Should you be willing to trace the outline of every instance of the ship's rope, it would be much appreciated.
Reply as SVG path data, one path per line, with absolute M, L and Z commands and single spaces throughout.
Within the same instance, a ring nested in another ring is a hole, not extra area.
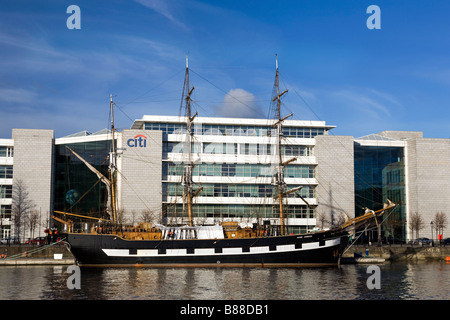
M 355 235 L 358 233 L 360 233 L 354 240 L 342 253 L 342 255 L 350 249 L 357 241 L 361 236 L 365 232 L 377 229 L 378 227 L 375 226 L 371 228 L 368 228 L 369 224 L 367 224 L 364 230 L 357 232 L 355 230 Z M 381 226 L 386 220 L 387 222 L 388 217 L 392 214 L 393 210 L 390 210 L 390 211 L 379 224 Z
M 345 253 L 354 245 L 364 232 L 368 231 L 367 230 L 368 225 L 367 225 L 364 230 L 365 231 L 360 231 L 360 235 L 356 237 L 352 243 L 343 251 L 341 255 L 343 255 Z M 355 236 L 357 233 L 358 232 L 355 232 Z M 373 228 L 369 229 L 370 230 Z
M 64 243 L 65 238 L 63 238 L 56 242 L 52 243 L 48 245 L 42 246 L 32 250 L 17 254 L 9 256 L 6 257 L 1 260 L 12 260 L 29 256 L 30 255 L 47 249 L 57 244 Z

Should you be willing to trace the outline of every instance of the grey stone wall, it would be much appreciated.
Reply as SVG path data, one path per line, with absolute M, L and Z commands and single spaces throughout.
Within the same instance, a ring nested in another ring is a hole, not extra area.
M 418 138 L 407 141 L 409 196 L 409 213 L 413 215 L 416 211 L 422 216 L 424 223 L 424 228 L 419 231 L 419 236 L 431 238 L 432 234 L 430 222 L 433 220 L 436 213 L 441 211 L 447 214 L 447 219 L 450 218 L 450 139 L 434 139 Z M 432 237 L 437 238 L 435 229 Z M 416 237 L 411 234 L 409 238 Z
M 423 228 L 419 232 L 419 237 L 438 238 L 435 228 L 432 235 L 430 222 L 434 220 L 436 212 L 443 212 L 447 214 L 448 223 L 450 223 L 450 139 L 423 138 L 423 133 L 419 131 L 384 131 L 378 134 L 391 138 L 406 141 L 407 145 L 406 150 L 407 208 L 407 216 L 408 224 L 411 215 L 417 212 L 422 216 L 424 224 Z M 416 232 L 412 233 L 408 225 L 407 238 L 412 239 L 416 237 Z M 446 230 L 444 230 L 444 237 L 446 237 Z
M 43 236 L 42 230 L 46 227 L 43 224 L 47 221 L 52 210 L 53 161 L 54 141 L 54 134 L 53 130 L 18 129 L 12 129 L 12 137 L 14 141 L 13 185 L 13 193 L 18 180 L 22 180 L 23 184 L 29 193 L 29 199 L 35 204 L 35 209 L 40 215 L 40 223 L 39 228 L 35 230 L 34 236 Z M 26 237 L 31 237 L 26 229 Z
M 317 212 L 317 223 L 318 227 L 328 227 L 333 224 L 336 224 L 343 219 L 354 218 L 355 214 L 354 187 L 354 153 L 353 149 L 354 139 L 352 136 L 336 136 L 324 135 L 322 136 L 316 136 L 316 145 L 314 148 L 314 154 L 317 160 L 318 164 L 316 168 L 316 177 L 318 181 L 318 185 L 316 189 L 316 195 L 318 203 Z M 322 219 L 326 221 L 323 225 Z
M 162 131 L 132 130 L 123 130 L 121 140 L 121 150 L 119 150 L 119 169 L 121 173 L 118 178 L 119 186 L 119 209 L 123 209 L 125 223 L 136 223 L 143 220 L 141 219 L 143 211 L 150 211 L 153 216 L 153 222 L 158 222 L 161 217 L 162 191 Z

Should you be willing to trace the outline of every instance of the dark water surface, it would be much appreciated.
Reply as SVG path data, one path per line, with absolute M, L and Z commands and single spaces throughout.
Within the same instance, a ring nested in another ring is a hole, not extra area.
M 81 268 L 80 289 L 68 289 L 67 281 L 71 273 L 66 273 L 68 266 L 34 266 L 0 267 L 0 300 L 7 300 L 120 300 L 303 300 L 356 300 L 360 299 L 377 300 L 409 299 L 416 300 L 450 300 L 450 264 L 443 262 L 433 262 L 403 263 L 398 262 L 380 264 L 380 289 L 369 289 L 366 282 L 372 273 L 367 273 L 367 265 L 344 265 L 339 268 L 165 268 Z

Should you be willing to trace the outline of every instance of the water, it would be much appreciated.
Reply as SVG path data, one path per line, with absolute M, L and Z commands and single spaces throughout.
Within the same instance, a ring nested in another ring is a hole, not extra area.
M 81 268 L 81 289 L 68 289 L 67 280 L 71 274 L 66 273 L 67 266 L 24 266 L 0 268 L 0 300 L 7 300 L 131 300 L 310 300 L 357 300 L 361 299 L 378 300 L 441 300 L 450 299 L 450 264 L 443 262 L 431 262 L 403 263 L 402 262 L 380 264 L 380 289 L 368 289 L 366 280 L 372 275 L 366 272 L 368 265 L 344 265 L 339 268 L 165 268 Z

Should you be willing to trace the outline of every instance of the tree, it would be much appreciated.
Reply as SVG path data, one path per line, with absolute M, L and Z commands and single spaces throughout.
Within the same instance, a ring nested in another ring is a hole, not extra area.
M 422 216 L 417 212 L 416 212 L 411 215 L 409 223 L 409 226 L 412 232 L 416 231 L 416 238 L 419 238 L 419 230 L 423 229 L 424 227 L 424 222 Z
M 330 222 L 327 218 L 326 214 L 322 212 L 317 212 L 317 220 L 318 224 L 321 229 L 324 229 L 326 225 L 328 225 Z
M 28 227 L 30 232 L 29 234 L 31 238 L 34 238 L 34 234 L 35 230 L 39 223 L 40 217 L 39 212 L 35 210 L 32 210 L 27 216 L 25 222 L 26 226 Z
M 125 223 L 124 219 L 125 220 L 126 211 L 122 208 L 121 208 L 116 211 L 116 221 L 119 225 L 123 225 Z
M 443 234 L 444 230 L 447 226 L 447 217 L 445 213 L 443 212 L 437 212 L 434 217 L 434 221 L 433 219 L 434 225 L 438 233 L 439 234 Z
M 158 219 L 158 215 L 149 209 L 144 209 L 146 210 L 142 210 L 141 213 L 140 218 L 141 218 L 143 222 L 147 222 L 147 223 L 151 222 L 154 223 L 160 223 L 160 221 Z
M 12 199 L 12 214 L 13 224 L 15 229 L 15 233 L 16 237 L 20 240 L 21 232 L 24 227 L 27 220 L 27 216 L 31 213 L 35 206 L 33 202 L 30 198 L 29 193 L 27 190 L 26 186 L 22 180 L 19 179 L 14 181 Z
M 396 230 L 399 234 L 401 230 L 401 228 L 403 225 L 403 220 L 394 218 L 390 219 L 388 219 L 384 221 L 384 223 L 389 231 L 392 241 L 393 245 L 395 242 L 396 234 Z
M 346 222 L 348 218 L 344 213 L 340 212 L 341 213 L 337 213 L 334 218 L 333 221 L 334 222 L 333 227 L 337 227 L 341 225 Z

